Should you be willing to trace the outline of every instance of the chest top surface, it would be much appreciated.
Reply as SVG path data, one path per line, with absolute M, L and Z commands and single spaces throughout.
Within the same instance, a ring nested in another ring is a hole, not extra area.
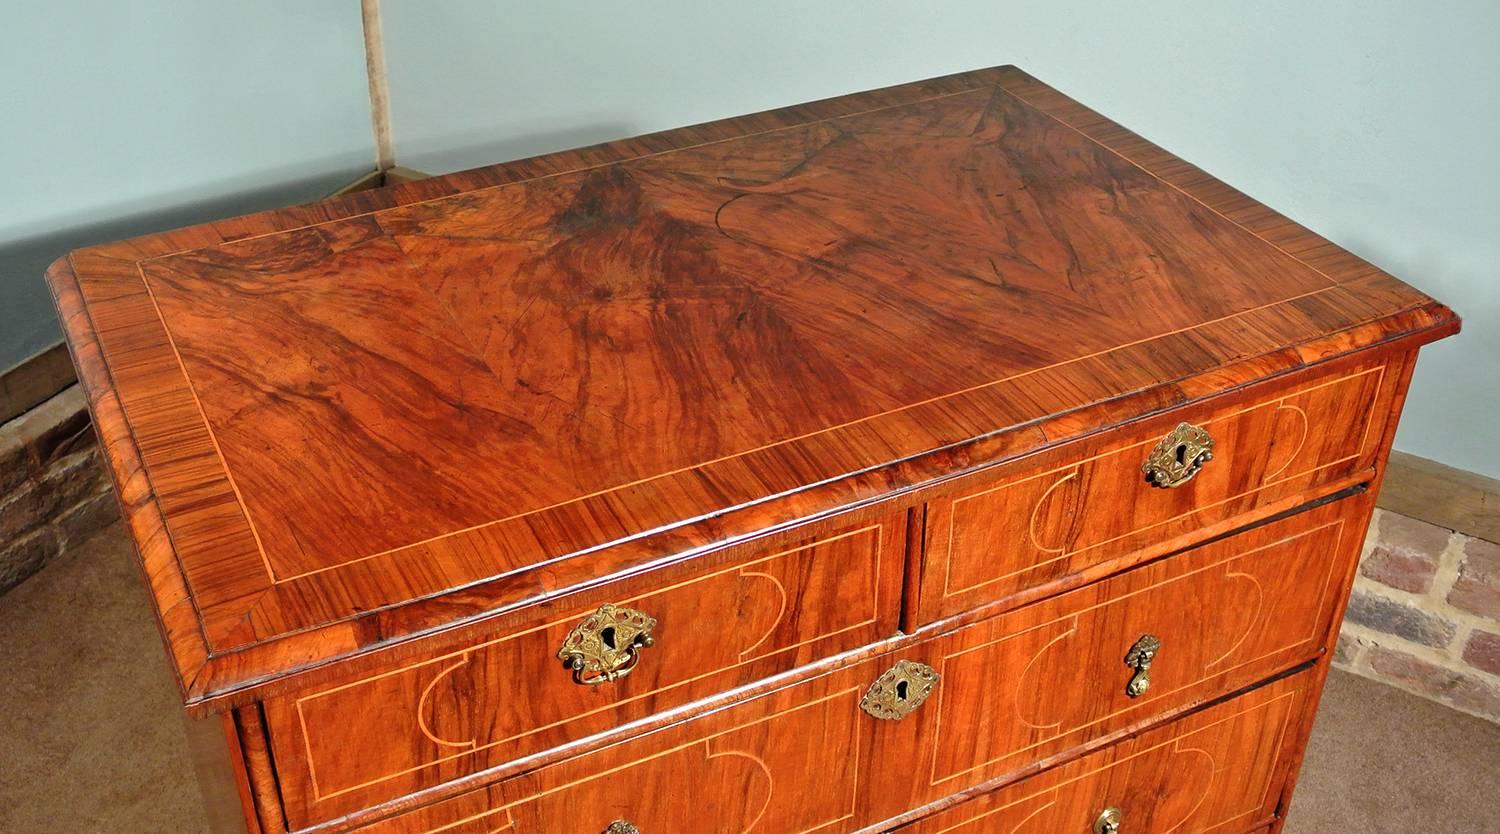
M 76 252 L 48 274 L 126 504 L 156 595 L 189 696 L 278 672 L 297 652 L 265 646 L 317 632 L 328 657 L 557 587 L 703 546 L 867 497 L 850 493 L 809 497 L 818 485 L 1010 432 L 1007 457 L 1052 442 L 1036 421 L 1179 380 L 1214 380 L 1162 396 L 1182 400 L 1391 338 L 1457 326 L 1447 309 L 1009 67 L 859 94 Z M 887 491 L 919 481 L 952 461 L 892 468 L 881 483 Z M 449 595 L 453 613 L 390 613 Z M 1163 405 L 1160 397 L 1109 415 L 1119 421 Z

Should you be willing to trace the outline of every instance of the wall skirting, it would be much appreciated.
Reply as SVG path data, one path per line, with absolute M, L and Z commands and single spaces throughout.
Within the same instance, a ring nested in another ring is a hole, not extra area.
M 4 424 L 21 415 L 76 382 L 76 374 L 65 345 L 60 342 L 0 374 L 0 424 Z
M 1381 508 L 1493 543 L 1500 543 L 1500 480 L 1394 450 L 1391 455 L 1385 480 L 1377 502 Z

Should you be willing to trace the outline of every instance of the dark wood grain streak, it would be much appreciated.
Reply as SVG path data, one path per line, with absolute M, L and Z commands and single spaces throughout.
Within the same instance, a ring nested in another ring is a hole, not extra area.
M 78 251 L 48 273 L 188 702 L 200 709 L 245 702 L 284 676 L 536 604 L 883 499 L 1177 406 L 1374 347 L 1404 351 L 1458 329 L 1452 311 L 1015 70 L 1001 67 L 702 125 Z

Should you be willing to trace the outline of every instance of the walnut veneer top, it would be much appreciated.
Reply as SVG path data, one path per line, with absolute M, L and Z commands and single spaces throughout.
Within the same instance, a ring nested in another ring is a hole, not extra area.
M 603 145 L 75 252 L 48 273 L 190 702 L 284 673 L 851 504 L 1384 340 L 1451 333 L 1458 321 L 1446 308 L 1012 68 L 989 69 Z

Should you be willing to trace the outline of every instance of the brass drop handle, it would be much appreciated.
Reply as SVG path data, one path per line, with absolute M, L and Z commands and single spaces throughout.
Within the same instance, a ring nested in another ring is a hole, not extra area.
M 860 708 L 873 717 L 884 720 L 899 720 L 909 714 L 922 704 L 932 693 L 941 677 L 932 667 L 918 662 L 901 660 L 878 678 L 870 687 L 861 700 Z
M 1191 480 L 1213 456 L 1214 440 L 1206 429 L 1183 422 L 1166 435 L 1150 452 L 1142 468 L 1147 480 L 1154 486 L 1165 488 L 1179 487 Z
M 1123 812 L 1117 807 L 1108 807 L 1103 810 L 1094 821 L 1092 827 L 1093 834 L 1116 834 L 1120 832 L 1123 821 Z
M 1125 665 L 1135 670 L 1125 690 L 1128 697 L 1135 698 L 1145 694 L 1150 686 L 1150 669 L 1153 661 L 1161 646 L 1161 639 L 1151 634 L 1145 634 L 1132 645 L 1124 659 Z
M 639 830 L 636 826 L 629 822 L 624 820 L 616 820 L 609 825 L 602 834 L 640 834 Z
M 658 623 L 655 619 L 639 611 L 627 607 L 605 604 L 582 620 L 569 632 L 556 656 L 572 671 L 574 681 L 582 685 L 595 686 L 626 677 L 640 661 L 640 650 L 654 645 L 652 633 Z

